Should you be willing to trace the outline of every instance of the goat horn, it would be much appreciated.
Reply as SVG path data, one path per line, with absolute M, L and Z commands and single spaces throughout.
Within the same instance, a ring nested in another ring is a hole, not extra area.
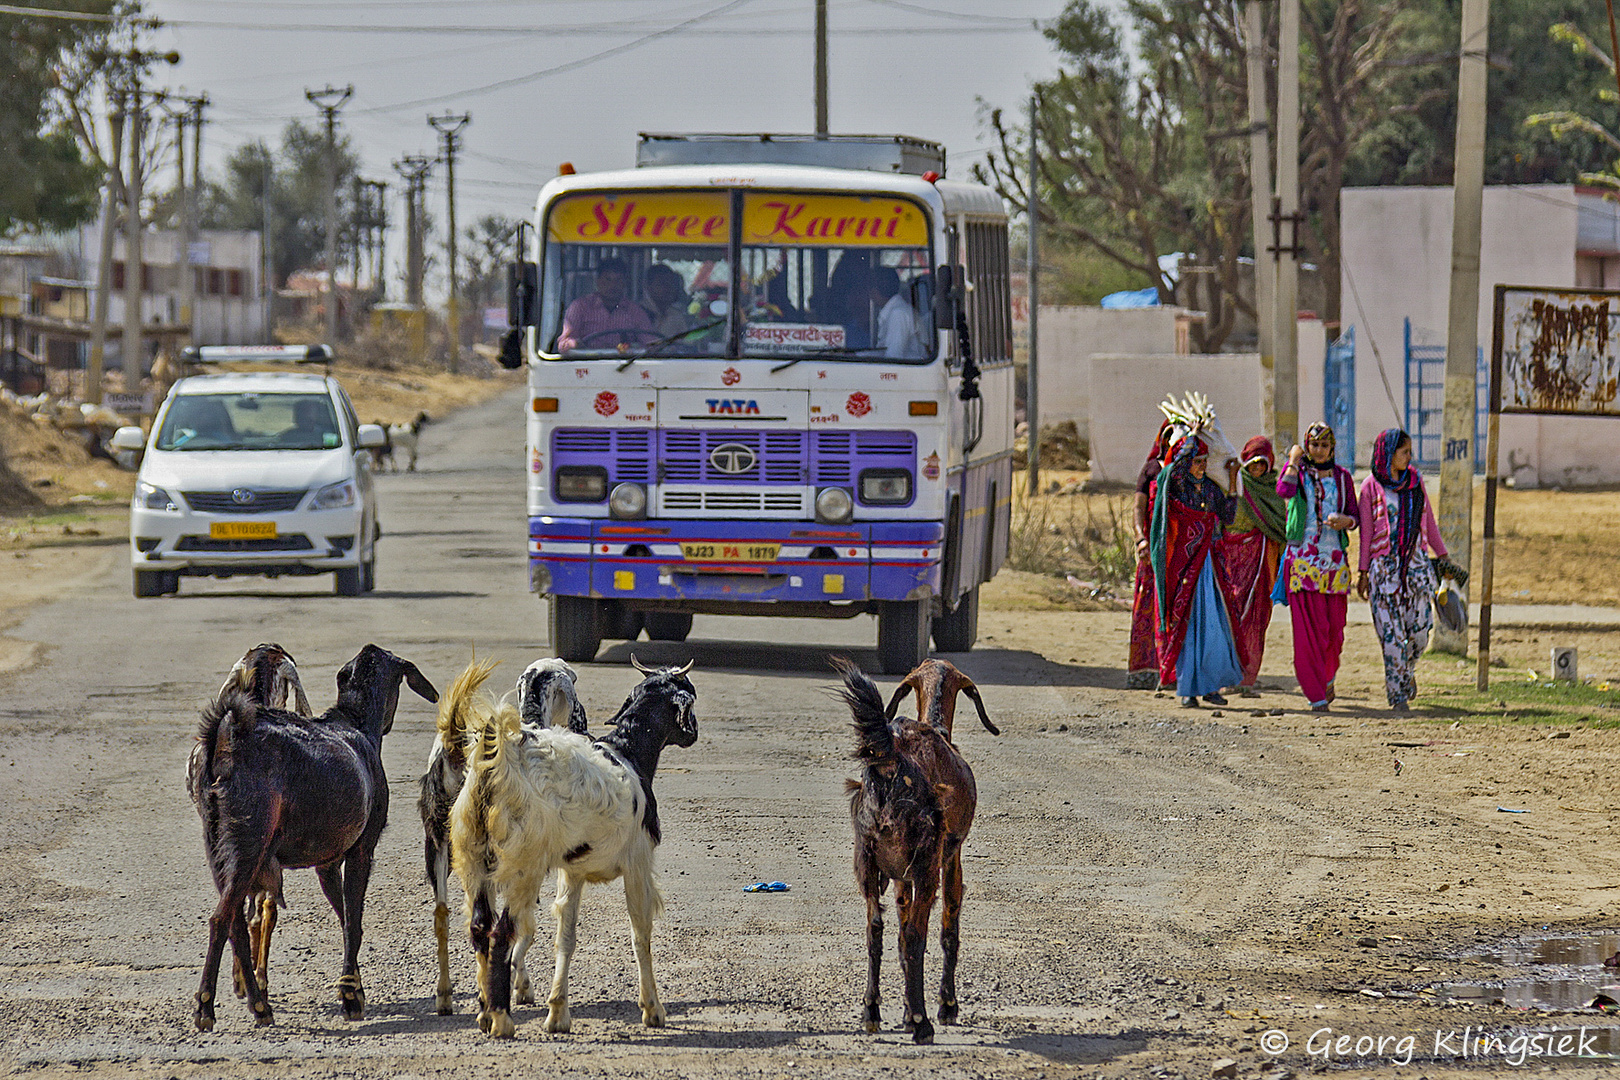
M 989 718 L 976 685 L 969 681 L 960 689 L 974 702 L 983 726 L 993 735 L 999 735 L 1000 731 Z
M 655 673 L 657 669 L 643 665 L 633 653 L 630 656 L 631 663 L 637 670 L 649 675 Z
M 908 693 L 914 689 L 918 690 L 919 710 L 921 706 L 921 692 L 910 675 L 897 687 L 886 709 L 885 719 L 893 720 L 900 704 Z
M 676 671 L 675 674 L 680 675 L 685 675 L 691 671 L 695 664 L 695 658 L 690 660 L 683 666 Z

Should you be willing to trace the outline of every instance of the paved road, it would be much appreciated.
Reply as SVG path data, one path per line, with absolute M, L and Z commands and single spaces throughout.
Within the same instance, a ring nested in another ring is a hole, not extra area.
M 1005 734 L 996 740 L 967 720 L 957 738 L 978 773 L 982 808 L 969 848 L 962 982 L 965 1025 L 941 1031 L 939 1048 L 915 1049 L 901 1032 L 856 1033 L 864 960 L 842 780 L 849 775 L 847 717 L 827 696 L 829 650 L 875 664 L 873 622 L 698 619 L 691 644 L 636 646 L 645 662 L 696 661 L 700 742 L 667 752 L 657 782 L 666 840 L 659 853 L 669 912 L 655 932 L 654 957 L 672 1024 L 660 1033 L 640 1028 L 622 895 L 610 886 L 587 893 L 574 981 L 574 1036 L 545 1037 L 532 1010 L 519 1010 L 517 1041 L 491 1044 L 473 1027 L 471 950 L 454 939 L 458 1016 L 432 1016 L 431 910 L 424 903 L 414 784 L 432 739 L 433 708 L 406 693 L 384 751 L 394 803 L 371 888 L 362 963 L 371 1011 L 360 1025 L 341 1021 L 330 984 L 340 969 L 338 934 L 310 873 L 291 874 L 271 971 L 278 1026 L 256 1031 L 244 1005 L 226 996 L 215 1034 L 194 1033 L 189 1019 L 213 896 L 182 774 L 199 707 L 243 650 L 261 640 L 278 640 L 296 656 L 317 710 L 331 701 L 335 669 L 369 640 L 415 661 L 442 690 L 476 651 L 503 659 L 501 682 L 546 650 L 542 605 L 525 591 L 520 393 L 426 429 L 421 472 L 380 478 L 383 506 L 377 592 L 359 599 L 334 598 L 329 579 L 185 581 L 178 597 L 133 601 L 124 560 L 56 602 L 35 609 L 11 634 L 44 643 L 49 659 L 0 690 L 0 1064 L 83 1075 L 388 1075 L 466 1071 L 483 1055 L 509 1073 L 560 1066 L 619 1075 L 774 1074 L 807 1065 L 814 1074 L 997 1075 L 1104 1061 L 1141 1050 L 1159 1029 L 1198 1033 L 1217 1013 L 1165 1021 L 1168 1004 L 1192 1009 L 1190 987 L 1155 987 L 1169 959 L 1211 956 L 1188 920 L 1234 928 L 1269 919 L 1278 896 L 1309 894 L 1319 879 L 1283 856 L 1311 837 L 1318 850 L 1353 852 L 1354 838 L 1283 783 L 1245 767 L 1256 746 L 1245 731 L 1203 718 L 1190 726 L 1126 722 L 1089 702 L 1103 675 L 1015 651 L 983 650 L 963 659 Z M 637 678 L 617 642 L 581 670 L 579 690 L 595 725 L 607 719 Z M 884 979 L 887 1018 L 896 1019 L 900 977 L 891 949 Z M 793 884 L 787 895 L 744 895 L 743 884 L 776 878 Z M 938 946 L 930 946 L 928 986 L 937 985 Z M 549 969 L 544 945 L 533 954 L 541 983 Z

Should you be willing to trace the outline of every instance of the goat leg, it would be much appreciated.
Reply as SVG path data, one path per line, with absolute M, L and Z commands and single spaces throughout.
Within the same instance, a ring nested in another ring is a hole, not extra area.
M 959 1014 L 959 1007 L 956 993 L 956 972 L 960 941 L 960 917 L 964 891 L 960 839 L 947 837 L 943 857 L 943 886 L 940 940 L 942 955 L 942 973 L 940 986 L 938 1019 L 945 1024 L 954 1024 Z
M 260 894 L 258 912 L 260 927 L 258 938 L 253 944 L 253 951 L 255 962 L 255 976 L 259 987 L 267 993 L 268 987 L 268 961 L 273 933 L 278 921 L 278 894 L 268 891 Z
M 253 965 L 250 936 L 243 904 L 240 902 L 233 907 L 233 924 L 230 934 L 230 943 L 239 966 L 251 976 Z M 274 1023 L 266 989 L 260 985 L 256 977 L 250 977 L 246 981 L 248 990 L 247 999 L 257 1025 L 264 1026 Z
M 646 862 L 632 861 L 623 876 L 627 908 L 631 924 L 633 945 L 639 968 L 639 1002 L 645 1027 L 663 1027 L 667 1020 L 667 1013 L 658 996 L 651 956 L 651 938 L 654 912 L 659 902 L 657 886 Z
M 439 975 L 435 998 L 436 1012 L 441 1015 L 448 1015 L 453 1012 L 451 983 L 449 974 L 448 927 L 448 905 L 442 901 L 436 901 L 434 912 L 434 929 L 436 941 Z
M 194 1023 L 200 1031 L 212 1031 L 215 1025 L 215 1013 L 214 1002 L 218 971 L 225 946 L 233 925 L 232 910 L 239 917 L 243 900 L 239 893 L 229 890 L 221 896 L 209 921 L 209 938 L 200 985 L 195 997 Z
M 362 844 L 351 852 L 344 862 L 343 873 L 344 918 L 343 923 L 345 952 L 343 973 L 338 982 L 340 1003 L 346 1020 L 357 1021 L 364 1018 L 365 996 L 358 966 L 358 955 L 362 941 L 364 900 L 371 869 L 371 851 Z
M 866 929 L 866 939 L 868 958 L 868 978 L 864 1002 L 863 1025 L 866 1033 L 877 1033 L 881 1027 L 880 992 L 879 981 L 883 952 L 883 937 L 882 883 L 878 883 L 875 891 L 866 891 L 867 916 Z
M 923 961 L 934 890 L 927 882 L 914 891 L 908 887 L 898 901 L 900 922 L 900 950 L 904 967 L 907 1022 L 916 1044 L 932 1044 L 935 1030 L 925 1010 L 923 983 Z
M 241 999 L 247 999 L 246 975 L 232 950 L 232 968 L 233 988 L 236 996 Z M 256 897 L 251 896 L 246 902 L 250 907 L 252 914 L 248 921 L 250 937 L 250 952 L 257 953 L 257 931 L 259 923 L 258 907 Z
M 477 980 L 479 999 L 479 1010 L 477 1021 L 480 1030 L 486 1033 L 490 1031 L 491 1016 L 490 1007 L 490 939 L 494 923 L 492 898 L 487 890 L 481 888 L 475 895 L 470 905 L 469 934 L 477 961 Z
M 558 922 L 554 948 L 555 960 L 554 980 L 548 1004 L 548 1016 L 544 1026 L 547 1033 L 564 1033 L 571 1030 L 571 1017 L 568 1001 L 568 988 L 571 959 L 575 949 L 579 906 L 585 886 L 584 879 L 575 879 L 564 870 L 559 870 L 557 898 L 554 909 Z
M 514 926 L 509 909 L 503 909 L 490 937 L 488 960 L 488 978 L 490 997 L 488 1010 L 490 1019 L 488 1034 L 496 1038 L 511 1038 L 515 1033 L 515 1025 L 510 1016 L 511 1004 L 511 987 L 510 952 L 514 936 Z

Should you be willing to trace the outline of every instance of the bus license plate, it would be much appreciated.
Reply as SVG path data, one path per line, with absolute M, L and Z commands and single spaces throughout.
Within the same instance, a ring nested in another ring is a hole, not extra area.
M 254 521 L 252 522 L 215 522 L 210 524 L 210 538 L 218 540 L 271 539 L 277 537 L 277 527 L 275 521 Z
M 723 543 L 681 543 L 684 560 L 695 562 L 741 561 L 750 562 L 774 562 L 778 557 L 781 547 L 780 543 L 743 543 L 739 544 Z

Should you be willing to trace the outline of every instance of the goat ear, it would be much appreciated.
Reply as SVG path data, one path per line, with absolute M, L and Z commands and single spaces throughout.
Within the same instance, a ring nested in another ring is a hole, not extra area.
M 992 735 L 999 735 L 1001 731 L 991 722 L 976 686 L 964 676 L 965 684 L 960 687 L 961 692 L 965 694 L 975 705 L 982 724 Z
M 279 673 L 292 694 L 296 713 L 302 716 L 310 716 L 312 712 L 292 658 L 284 653 L 282 662 L 278 666 Z
M 909 676 L 895 691 L 888 704 L 885 715 L 886 719 L 893 720 L 896 715 L 899 706 L 904 699 L 913 689 L 913 684 Z
M 400 659 L 401 672 L 408 686 L 418 695 L 431 703 L 437 703 L 439 699 L 438 692 L 413 663 Z

